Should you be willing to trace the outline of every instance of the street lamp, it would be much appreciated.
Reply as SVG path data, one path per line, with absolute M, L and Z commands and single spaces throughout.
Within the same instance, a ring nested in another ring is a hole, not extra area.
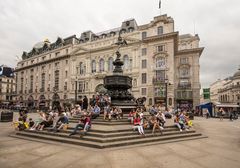
M 76 76 L 75 85 L 75 104 L 77 104 L 77 87 L 78 81 L 77 83 L 77 78 Z
M 168 105 L 167 101 L 168 97 L 167 98 L 168 89 L 167 91 L 168 87 L 167 89 L 168 83 L 169 82 L 167 78 L 165 80 L 165 110 L 167 110 Z

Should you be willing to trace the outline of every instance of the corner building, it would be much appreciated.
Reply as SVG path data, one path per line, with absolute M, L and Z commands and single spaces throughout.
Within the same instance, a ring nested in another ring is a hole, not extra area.
M 190 34 L 180 35 L 174 29 L 174 20 L 166 15 L 155 16 L 150 23 L 142 25 L 138 25 L 134 18 L 122 22 L 121 27 L 98 33 L 94 33 L 90 31 L 83 32 L 79 38 L 72 36 L 65 39 L 58 38 L 56 42 L 52 43 L 46 41 L 35 45 L 32 51 L 23 53 L 23 60 L 17 64 L 17 82 L 18 98 L 19 102 L 26 105 L 45 106 L 51 106 L 58 104 L 72 103 L 81 98 L 81 96 L 86 95 L 90 98 L 97 93 L 104 93 L 103 80 L 104 77 L 111 74 L 114 68 L 112 64 L 116 57 L 114 54 L 117 48 L 115 44 L 117 40 L 119 31 L 122 30 L 122 37 L 128 42 L 127 46 L 123 47 L 120 51 L 122 55 L 124 73 L 132 77 L 133 87 L 131 91 L 136 98 L 141 97 L 147 97 L 146 105 L 151 105 L 155 103 L 167 104 L 169 107 L 190 108 L 194 107 L 200 103 L 199 59 L 204 49 L 199 47 L 199 36 Z

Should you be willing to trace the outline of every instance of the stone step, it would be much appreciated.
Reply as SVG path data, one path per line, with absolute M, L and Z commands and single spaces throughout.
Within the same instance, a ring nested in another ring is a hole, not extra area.
M 127 128 L 119 128 L 117 130 L 114 126 L 113 128 L 115 128 L 115 129 L 111 129 L 107 128 L 106 130 L 98 129 L 98 127 L 92 128 L 88 131 L 90 132 L 94 132 L 103 133 L 112 133 L 116 132 L 115 133 L 128 131 L 132 132 L 133 131 L 132 126 L 133 125 L 127 125 Z M 167 125 L 169 126 L 164 126 L 164 129 L 171 128 L 173 128 L 177 130 L 177 127 L 173 125 Z M 76 127 L 69 126 L 71 127 L 68 127 L 68 130 L 72 130 Z M 112 127 L 112 126 L 108 125 L 110 126 L 109 127 Z M 106 127 L 108 127 L 109 126 L 105 126 Z M 97 126 L 99 126 L 98 124 Z
M 18 136 L 28 137 L 37 139 L 38 141 L 39 139 L 55 141 L 60 142 L 72 144 L 84 146 L 98 148 L 106 148 L 124 146 L 129 145 L 142 144 L 147 143 L 160 142 L 172 140 L 174 139 L 175 140 L 179 139 L 180 140 L 186 138 L 194 137 L 195 138 L 202 138 L 200 133 L 190 133 L 190 132 L 186 134 L 181 133 L 181 134 L 168 135 L 164 136 L 155 136 L 142 138 L 138 137 L 138 139 L 130 139 L 122 141 L 109 142 L 105 143 L 96 142 L 88 141 L 81 139 L 68 138 L 64 137 L 48 135 L 31 132 L 21 131 L 19 131 L 15 134 Z
M 88 133 L 81 138 L 83 140 L 97 142 L 104 143 L 109 142 L 122 141 L 134 139 L 139 139 L 140 137 L 140 135 L 136 134 L 126 135 L 128 136 L 109 137 L 100 137 L 88 136 Z M 55 133 L 46 131 L 34 131 L 26 130 L 26 132 L 32 132 L 32 133 L 48 135 L 57 136 L 68 138 L 69 138 L 79 139 L 79 135 L 81 134 L 77 134 L 69 137 L 69 133 L 63 132 L 59 132 Z M 193 133 L 196 131 L 194 130 L 189 130 L 191 131 L 186 131 L 182 132 L 178 131 L 165 132 L 162 134 L 161 134 L 158 132 L 155 134 L 154 135 L 149 132 L 145 134 L 145 138 L 157 136 L 164 136 L 178 134 L 184 134 Z
M 87 132 L 87 136 L 98 137 L 102 138 L 115 137 L 122 137 L 132 135 L 138 135 L 138 131 L 133 131 L 133 129 L 129 130 L 127 130 L 120 132 L 108 132 L 104 133 L 100 132 L 96 132 L 95 130 L 90 130 L 92 131 Z M 176 128 L 167 128 L 163 130 L 163 133 L 168 132 L 177 131 L 175 132 L 180 131 Z M 67 134 L 73 133 L 72 132 L 74 131 L 72 130 L 63 130 L 59 131 Z M 152 130 L 148 129 L 143 131 L 146 133 L 144 134 L 148 134 L 152 133 Z M 44 129 L 47 131 L 49 131 L 49 129 Z M 36 131 L 39 132 L 41 131 Z M 26 131 L 28 131 L 27 129 Z M 31 130 L 30 132 L 32 132 Z
M 92 123 L 92 124 L 97 125 L 128 125 L 132 124 L 129 122 L 121 121 L 117 122 L 113 122 L 101 121 L 97 121 L 93 120 Z M 69 120 L 70 123 L 78 123 L 78 120 Z
M 130 123 L 130 120 L 126 119 L 119 119 L 121 120 L 117 119 L 119 120 L 114 119 L 110 120 L 106 119 L 105 121 L 103 118 L 95 118 L 97 119 L 92 119 L 92 121 L 108 122 L 126 122 Z M 79 121 L 79 119 L 75 118 L 70 118 L 69 121 Z

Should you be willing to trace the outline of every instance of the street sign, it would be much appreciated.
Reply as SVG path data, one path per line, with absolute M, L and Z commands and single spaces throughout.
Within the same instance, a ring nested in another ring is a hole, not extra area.
M 210 88 L 203 88 L 203 98 L 206 99 L 210 99 Z

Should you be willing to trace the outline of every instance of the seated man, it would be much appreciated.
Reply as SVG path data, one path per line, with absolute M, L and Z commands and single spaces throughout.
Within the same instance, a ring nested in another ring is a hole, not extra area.
M 71 136 L 75 134 L 76 134 L 76 133 L 79 128 L 83 129 L 84 134 L 90 129 L 91 125 L 91 121 L 90 117 L 85 114 L 80 118 L 80 119 L 78 124 L 76 126 L 74 130 L 71 134 L 68 135 Z
M 92 114 L 92 119 L 93 119 L 97 118 L 100 114 L 100 110 L 101 111 L 99 106 L 96 104 L 93 109 Z

